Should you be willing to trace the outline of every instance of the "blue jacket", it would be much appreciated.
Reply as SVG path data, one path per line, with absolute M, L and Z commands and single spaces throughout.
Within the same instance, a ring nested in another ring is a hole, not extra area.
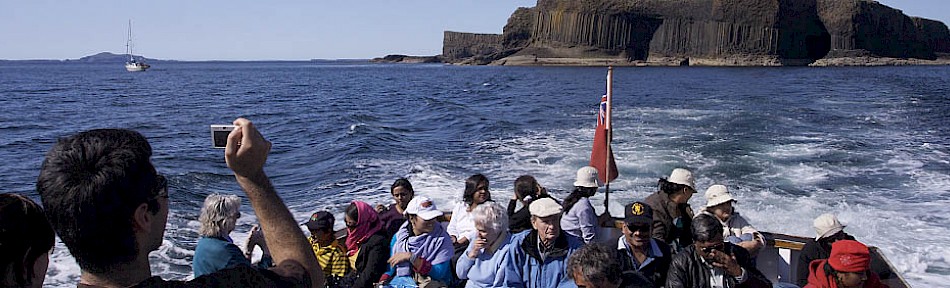
M 201 237 L 196 246 L 192 264 L 195 278 L 227 268 L 235 267 L 239 265 L 245 265 L 250 266 L 250 261 L 244 256 L 242 251 L 234 244 L 224 238 L 214 237 Z
M 508 251 L 509 261 L 506 270 L 506 278 L 511 279 L 508 285 L 509 287 L 544 288 L 563 287 L 567 288 L 576 287 L 574 281 L 568 278 L 567 264 L 569 256 L 583 245 L 583 241 L 579 238 L 563 232 L 555 241 L 554 245 L 548 253 L 546 258 L 542 260 L 538 248 L 538 233 L 533 229 L 513 235 Z

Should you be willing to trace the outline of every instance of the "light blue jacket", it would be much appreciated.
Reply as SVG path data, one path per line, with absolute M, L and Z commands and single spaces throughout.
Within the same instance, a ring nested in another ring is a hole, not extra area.
M 549 250 L 543 261 L 538 250 L 538 233 L 532 229 L 514 235 L 508 248 L 509 260 L 505 273 L 508 280 L 507 287 L 541 288 L 570 288 L 577 287 L 572 279 L 568 278 L 567 264 L 569 256 L 584 244 L 580 238 L 563 232 L 555 241 L 554 247 Z
M 250 261 L 244 256 L 242 251 L 234 244 L 224 238 L 212 237 L 201 237 L 196 246 L 192 264 L 195 278 L 227 268 L 235 267 L 239 265 L 245 265 L 250 266 Z
M 588 197 L 581 197 L 570 209 L 564 213 L 560 221 L 561 229 L 569 234 L 582 238 L 586 244 L 596 241 L 596 234 L 598 227 L 598 218 L 594 209 Z
M 480 254 L 475 258 L 469 258 L 468 254 L 471 251 L 475 241 L 471 241 L 468 247 L 463 254 L 459 257 L 456 267 L 456 273 L 460 279 L 468 279 L 467 283 L 465 287 L 473 288 L 478 287 L 508 287 L 507 283 L 521 281 L 507 278 L 511 275 L 506 273 L 506 268 L 511 254 L 507 253 L 512 239 L 512 235 L 506 233 L 505 238 L 497 240 L 501 242 L 494 254 L 488 255 L 484 252 Z

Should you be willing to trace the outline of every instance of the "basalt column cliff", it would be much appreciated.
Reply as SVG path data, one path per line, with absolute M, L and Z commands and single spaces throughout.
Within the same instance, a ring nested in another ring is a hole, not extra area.
M 447 62 L 466 64 L 529 65 L 699 65 L 735 66 L 925 64 L 947 59 L 950 52 L 950 33 L 946 25 L 938 21 L 905 16 L 902 11 L 868 0 L 539 0 L 535 8 L 518 8 L 510 17 L 502 35 L 445 32 L 442 58 Z

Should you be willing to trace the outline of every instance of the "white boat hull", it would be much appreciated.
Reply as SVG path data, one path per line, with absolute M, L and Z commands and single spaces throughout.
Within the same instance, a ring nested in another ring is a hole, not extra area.
M 150 67 L 150 65 L 142 63 L 126 63 L 125 67 L 128 72 L 140 72 L 144 71 Z

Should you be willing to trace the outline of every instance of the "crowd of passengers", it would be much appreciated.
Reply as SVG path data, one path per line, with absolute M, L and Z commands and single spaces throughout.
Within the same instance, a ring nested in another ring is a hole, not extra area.
M 110 129 L 90 130 L 60 139 L 45 156 L 36 185 L 43 207 L 26 197 L 8 193 L 0 195 L 0 287 L 42 287 L 55 235 L 59 236 L 82 270 L 77 287 L 885 287 L 878 274 L 889 271 L 879 260 L 872 260 L 868 248 L 846 233 L 834 215 L 824 214 L 813 221 L 817 236 L 805 244 L 798 265 L 798 283 L 773 283 L 755 268 L 756 257 L 767 241 L 734 207 L 736 200 L 724 185 L 711 185 L 705 192 L 706 204 L 695 214 L 687 201 L 697 192 L 692 172 L 679 168 L 658 181 L 658 190 L 643 200 L 625 205 L 619 239 L 606 239 L 598 227 L 615 225 L 610 215 L 597 215 L 590 201 L 601 185 L 596 168 L 586 166 L 577 171 L 574 190 L 562 201 L 551 196 L 531 175 L 516 178 L 507 208 L 493 200 L 488 178 L 478 173 L 466 179 L 462 201 L 455 205 L 447 225 L 440 224 L 446 217 L 430 198 L 416 195 L 408 179 L 397 179 L 389 189 L 395 204 L 374 206 L 354 200 L 343 212 L 346 234 L 340 238 L 334 229 L 335 217 L 330 211 L 316 211 L 305 224 L 310 236 L 306 236 L 274 189 L 263 169 L 271 145 L 249 120 L 236 119 L 224 152 L 225 160 L 251 204 L 260 225 L 252 228 L 242 250 L 229 236 L 240 216 L 241 199 L 235 195 L 208 195 L 199 213 L 199 237 L 192 261 L 194 280 L 167 280 L 152 275 L 149 254 L 162 244 L 170 203 L 167 181 L 150 162 L 152 147 L 142 135 L 131 130 Z M 263 256 L 252 263 L 253 250 L 263 251 Z

